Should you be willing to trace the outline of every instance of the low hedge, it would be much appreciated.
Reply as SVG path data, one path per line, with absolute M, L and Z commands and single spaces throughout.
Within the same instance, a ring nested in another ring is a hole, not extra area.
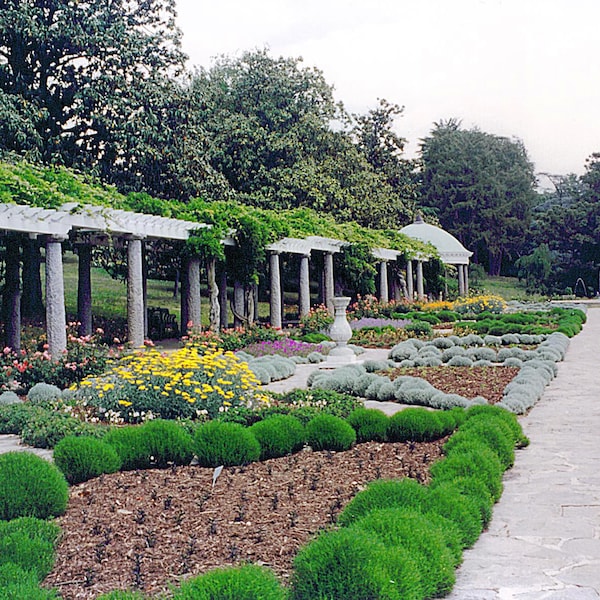
M 315 450 L 330 450 L 339 451 L 348 450 L 356 441 L 356 433 L 350 424 L 341 418 L 326 414 L 322 414 L 315 417 L 308 422 L 306 426 L 306 442 Z
M 259 460 L 261 452 L 261 446 L 256 438 L 249 429 L 235 423 L 229 423 L 217 421 L 210 421 L 199 426 L 194 435 L 194 451 L 200 466 L 211 467 L 240 465 L 249 463 Z
M 117 471 L 121 468 L 122 462 L 114 447 L 100 439 L 84 436 L 67 436 L 60 441 L 54 449 L 53 456 L 55 464 L 63 473 L 69 484 L 77 484 L 106 473 L 112 473 Z

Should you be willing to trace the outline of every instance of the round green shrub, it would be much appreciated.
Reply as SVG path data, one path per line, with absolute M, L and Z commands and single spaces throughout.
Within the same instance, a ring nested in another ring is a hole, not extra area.
M 436 413 L 441 426 L 441 430 L 442 436 L 450 434 L 458 428 L 465 420 L 465 410 L 461 407 L 453 407 L 452 409 L 446 410 L 440 410 Z
M 509 426 L 512 432 L 514 442 L 517 447 L 524 447 L 528 445 L 529 441 L 524 434 L 516 415 L 500 407 L 492 405 L 476 405 L 468 408 L 465 412 L 466 421 L 476 417 L 480 417 L 488 416 L 502 420 L 505 424 Z
M 449 483 L 461 492 L 460 493 L 467 497 L 475 503 L 479 510 L 482 526 L 485 529 L 491 520 L 494 501 L 487 487 L 483 481 L 474 476 L 460 476 L 450 480 L 438 479 L 433 479 L 429 486 L 431 490 Z
M 450 454 L 444 459 L 433 464 L 430 469 L 430 474 L 433 479 L 450 481 L 458 477 L 476 477 L 484 483 L 494 501 L 499 499 L 503 490 L 502 479 L 503 470 L 498 456 L 485 445 L 474 441 L 467 446 L 460 446 L 457 451 Z
M 238 424 L 216 421 L 210 421 L 199 426 L 194 435 L 194 449 L 199 465 L 207 467 L 228 466 L 246 464 L 260 459 L 261 448 L 259 442 L 249 429 Z
M 32 453 L 15 451 L 0 455 L 0 520 L 9 520 L 23 516 L 31 516 L 43 519 L 63 514 L 66 509 L 68 498 L 68 485 L 66 479 L 56 466 Z
M 98 476 L 104 473 L 113 473 L 119 470 L 121 466 L 121 460 L 113 446 L 99 439 L 86 436 L 67 436 L 56 444 L 53 454 L 55 464 L 63 473 L 70 484 L 77 484 Z
M 420 585 L 419 573 L 413 559 L 404 552 L 392 552 L 368 532 L 353 528 L 345 528 L 335 531 L 324 532 L 312 542 L 299 551 L 294 562 L 294 572 L 291 583 L 290 600 L 364 600 L 368 599 L 389 600 L 417 600 L 423 597 Z
M 386 480 L 382 479 L 373 481 L 363 490 L 356 495 L 346 506 L 338 517 L 338 523 L 343 526 L 347 526 L 361 518 L 371 511 L 379 509 L 395 507 L 400 508 L 417 508 L 422 506 L 429 492 L 428 488 L 409 478 L 404 478 L 400 480 Z
M 34 517 L 20 517 L 9 521 L 0 521 L 0 537 L 14 533 L 23 533 L 31 538 L 39 538 L 48 542 L 54 546 L 60 534 L 60 528 L 55 522 L 43 519 L 39 519 Z
M 315 451 L 322 450 L 328 450 L 341 451 L 348 450 L 356 441 L 356 434 L 353 428 L 344 419 L 327 414 L 320 414 L 309 421 L 306 426 L 306 441 Z
M 139 469 L 147 469 L 152 466 L 150 445 L 140 426 L 125 426 L 109 430 L 103 438 L 103 441 L 113 447 L 121 460 L 121 469 L 125 471 Z
M 150 463 L 152 467 L 165 468 L 173 464 L 178 465 L 189 465 L 193 457 L 193 440 L 191 435 L 180 425 L 176 422 L 162 419 L 156 419 L 145 423 L 140 426 L 141 431 L 150 454 Z
M 14 563 L 9 562 L 0 566 L 0 600 L 58 600 L 59 598 L 57 591 L 40 588 L 35 574 L 22 568 Z
M 296 451 L 300 449 L 304 443 L 304 427 L 299 420 L 289 415 L 274 415 L 256 423 L 249 428 L 258 441 L 261 447 L 261 452 L 260 459 L 262 460 L 284 456 Z
M 348 416 L 347 421 L 356 431 L 357 441 L 359 443 L 370 441 L 375 441 L 384 442 L 387 438 L 387 429 L 389 418 L 386 414 L 379 410 L 375 409 L 357 408 Z
M 499 458 L 504 470 L 510 468 L 514 463 L 515 456 L 513 435 L 508 425 L 501 421 L 496 419 L 485 418 L 483 419 L 471 419 L 464 424 L 457 433 L 452 436 L 444 446 L 444 452 L 447 454 L 461 445 L 469 444 L 471 440 L 475 439 L 481 442 L 490 448 Z
M 372 511 L 352 525 L 352 529 L 364 530 L 372 535 L 389 547 L 402 547 L 415 559 L 420 569 L 423 595 L 426 599 L 446 595 L 452 588 L 455 581 L 454 569 L 456 560 L 447 545 L 443 530 L 432 520 L 417 510 L 405 508 L 391 508 Z
M 244 566 L 214 569 L 202 575 L 182 583 L 180 589 L 175 591 L 172 600 L 285 600 L 286 596 L 285 590 L 279 583 L 274 573 L 267 568 L 256 565 L 249 564 Z
M 13 563 L 30 572 L 34 575 L 37 581 L 41 581 L 51 572 L 54 562 L 54 552 L 52 543 L 39 537 L 30 538 L 25 532 L 14 532 L 0 537 L 0 564 Z
M 411 407 L 398 412 L 393 415 L 389 419 L 387 431 L 387 437 L 389 441 L 397 442 L 412 441 L 430 441 L 442 438 L 443 430 L 442 424 L 438 416 L 437 412 L 420 407 Z
M 430 490 L 423 507 L 424 512 L 434 512 L 451 520 L 456 524 L 460 532 L 463 548 L 470 548 L 478 538 L 483 528 L 483 524 L 479 507 L 476 501 L 466 495 L 462 494 L 460 489 L 451 482 L 446 482 Z

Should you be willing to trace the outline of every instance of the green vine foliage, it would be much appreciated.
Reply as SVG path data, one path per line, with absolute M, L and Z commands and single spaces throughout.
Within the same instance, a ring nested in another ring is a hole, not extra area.
M 377 265 L 369 250 L 375 248 L 386 248 L 400 251 L 408 260 L 420 255 L 436 258 L 437 253 L 433 246 L 407 237 L 394 230 L 371 230 L 352 222 L 338 223 L 329 215 L 302 208 L 279 211 L 258 208 L 231 201 L 208 201 L 201 199 L 190 199 L 188 203 L 172 200 L 161 200 L 144 193 L 134 193 L 124 196 L 111 187 L 96 182 L 91 178 L 61 167 L 42 167 L 23 162 L 0 162 L 0 203 L 11 203 L 57 209 L 68 202 L 80 205 L 97 205 L 174 218 L 210 225 L 196 229 L 186 244 L 185 251 L 210 259 L 225 260 L 223 240 L 230 235 L 238 245 L 233 252 L 234 274 L 242 283 L 254 283 L 265 267 L 267 245 L 286 237 L 305 238 L 309 236 L 318 236 L 345 241 L 346 245 L 337 260 L 340 277 L 344 279 L 347 286 L 362 294 L 373 293 Z

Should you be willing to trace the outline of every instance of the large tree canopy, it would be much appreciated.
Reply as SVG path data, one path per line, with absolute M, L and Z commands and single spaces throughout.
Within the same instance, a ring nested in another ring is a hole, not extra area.
M 182 178 L 181 169 L 191 166 L 208 177 L 208 169 L 201 164 L 201 135 L 190 126 L 194 144 L 186 144 L 182 129 L 188 116 L 185 90 L 175 81 L 183 71 L 184 57 L 180 49 L 180 33 L 175 24 L 174 0 L 116 0 L 109 2 L 97 0 L 0 0 L 0 149 L 13 151 L 33 159 L 90 169 L 105 180 L 116 183 L 124 190 L 143 189 L 162 196 L 171 195 Z
M 210 165 L 225 178 L 242 201 L 258 206 L 283 209 L 306 206 L 332 214 L 339 220 L 354 220 L 364 225 L 379 227 L 394 226 L 407 220 L 407 203 L 394 190 L 391 183 L 393 174 L 370 162 L 369 154 L 358 144 L 352 134 L 351 119 L 334 99 L 333 90 L 319 70 L 303 66 L 301 59 L 272 58 L 266 50 L 245 53 L 239 58 L 220 57 L 212 68 L 198 70 L 192 84 L 194 100 L 199 108 L 202 123 L 210 139 Z
M 464 130 L 456 120 L 436 124 L 434 129 L 422 144 L 422 204 L 434 210 L 443 226 L 455 235 L 464 245 L 475 253 L 474 260 L 484 264 L 491 275 L 499 275 L 504 257 L 517 258 L 524 242 L 524 237 L 529 224 L 531 205 L 535 196 L 533 167 L 521 142 L 483 132 L 477 129 Z

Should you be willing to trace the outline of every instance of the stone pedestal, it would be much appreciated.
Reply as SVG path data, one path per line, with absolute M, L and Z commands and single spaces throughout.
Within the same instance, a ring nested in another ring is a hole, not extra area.
M 336 343 L 336 347 L 331 350 L 323 366 L 325 368 L 331 368 L 351 363 L 356 362 L 356 357 L 352 349 L 346 345 L 352 336 L 352 330 L 347 320 L 346 313 L 346 309 L 350 301 L 350 297 L 333 297 L 332 299 L 334 310 L 334 321 L 329 330 L 329 337 Z

